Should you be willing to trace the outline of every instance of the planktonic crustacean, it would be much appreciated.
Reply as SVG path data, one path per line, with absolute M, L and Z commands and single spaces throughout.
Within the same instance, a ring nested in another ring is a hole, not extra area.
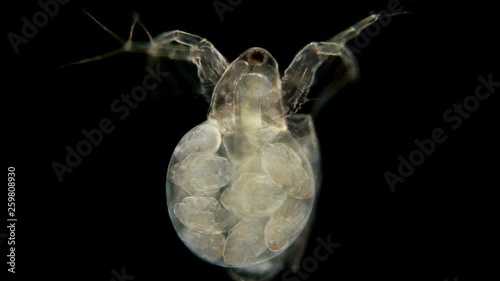
M 204 87 L 212 92 L 204 91 L 211 101 L 207 120 L 187 132 L 179 142 L 172 155 L 167 173 L 166 190 L 169 215 L 175 229 L 183 243 L 196 255 L 207 262 L 228 268 L 231 276 L 236 280 L 268 280 L 285 267 L 299 262 L 311 228 L 314 210 L 320 186 L 320 151 L 311 115 L 296 113 L 301 105 L 307 101 L 307 96 L 318 68 L 330 58 L 338 58 L 346 70 L 334 80 L 327 97 L 358 75 L 357 63 L 351 51 L 346 47 L 346 43 L 380 18 L 381 14 L 373 14 L 326 41 L 310 43 L 300 50 L 281 78 L 277 62 L 270 53 L 261 48 L 250 48 L 229 64 L 207 39 L 181 31 L 172 31 L 161 34 L 147 42 L 136 42 L 131 40 L 134 27 L 139 21 L 135 19 L 128 41 L 122 40 L 123 48 L 105 55 L 81 61 L 88 62 L 121 52 L 141 52 L 152 56 L 192 62 L 197 66 L 199 79 Z M 118 37 L 104 26 L 105 30 Z

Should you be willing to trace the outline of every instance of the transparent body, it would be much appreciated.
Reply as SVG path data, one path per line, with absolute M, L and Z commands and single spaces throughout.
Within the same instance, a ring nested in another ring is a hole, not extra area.
M 170 217 L 179 236 L 189 249 L 206 261 L 225 267 L 247 267 L 267 262 L 284 252 L 299 237 L 310 220 L 319 184 L 319 147 L 310 116 L 297 114 L 286 117 L 281 100 L 281 86 L 276 62 L 265 50 L 254 48 L 247 51 L 230 65 L 215 88 L 208 120 L 189 131 L 179 142 L 170 161 L 167 178 L 167 197 Z M 254 61 L 253 56 L 263 57 L 262 61 Z
M 265 49 L 251 48 L 229 64 L 207 39 L 181 31 L 174 31 L 163 33 L 146 43 L 131 41 L 134 28 L 139 22 L 136 17 L 127 41 L 123 40 L 99 23 L 107 31 L 124 44 L 121 49 L 80 62 L 88 62 L 121 52 L 141 52 L 156 57 L 190 61 L 198 67 L 198 75 L 204 88 L 204 94 L 211 102 L 207 120 L 188 131 L 179 142 L 172 155 L 167 174 L 166 191 L 169 216 L 181 240 L 195 255 L 210 263 L 228 268 L 232 278 L 236 280 L 269 280 L 286 266 L 296 269 L 306 245 L 313 220 L 315 207 L 320 185 L 320 151 L 311 115 L 295 113 L 305 101 L 317 69 L 329 58 L 338 59 L 345 68 L 331 83 L 314 108 L 316 112 L 333 94 L 358 75 L 356 60 L 345 44 L 378 19 L 381 15 L 371 15 L 327 41 L 310 43 L 300 50 L 281 78 L 277 62 Z

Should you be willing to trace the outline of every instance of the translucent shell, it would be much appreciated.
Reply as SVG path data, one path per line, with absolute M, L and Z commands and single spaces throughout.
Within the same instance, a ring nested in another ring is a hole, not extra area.
M 279 131 L 272 137 L 273 141 L 268 142 L 268 135 L 263 133 L 264 139 L 256 138 L 255 152 L 249 153 L 237 152 L 244 155 L 238 158 L 230 157 L 226 145 L 199 145 L 200 141 L 194 140 L 191 136 L 209 127 L 211 132 L 217 127 L 216 122 L 209 120 L 189 131 L 183 139 L 193 144 L 191 147 L 182 142 L 177 146 L 182 148 L 184 158 L 173 155 L 167 177 L 167 195 L 170 217 L 180 237 L 189 248 L 202 259 L 221 266 L 232 267 L 248 266 L 268 261 L 288 248 L 304 229 L 311 217 L 316 193 L 314 170 L 301 145 L 289 131 Z M 224 139 L 227 135 L 222 134 L 216 138 L 211 135 L 210 139 Z M 203 134 L 197 134 L 201 138 L 208 138 Z

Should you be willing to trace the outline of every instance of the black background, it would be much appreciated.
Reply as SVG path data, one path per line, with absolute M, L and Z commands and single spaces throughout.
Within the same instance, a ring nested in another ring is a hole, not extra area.
M 135 280 L 170 280 L 204 278 L 208 280 L 229 280 L 223 269 L 205 263 L 189 252 L 178 238 L 169 220 L 165 197 L 165 177 L 170 157 L 178 141 L 188 130 L 205 120 L 208 106 L 195 92 L 198 86 L 180 74 L 196 70 L 187 64 L 174 69 L 166 61 L 165 68 L 174 74 L 122 121 L 109 109 L 112 102 L 142 82 L 148 60 L 142 54 L 124 54 L 96 62 L 60 68 L 60 66 L 115 49 L 121 46 L 83 13 L 82 7 L 121 36 L 127 37 L 133 12 L 137 12 L 152 34 L 178 29 L 205 37 L 230 61 L 250 47 L 260 46 L 272 53 L 283 71 L 299 50 L 309 42 L 325 40 L 375 11 L 386 9 L 388 1 L 280 1 L 244 0 L 220 20 L 211 1 L 124 1 L 88 2 L 72 0 L 68 3 L 15 54 L 6 36 L 9 32 L 20 34 L 23 16 L 30 18 L 39 8 L 35 0 L 4 4 L 4 60 L 3 103 L 6 114 L 3 137 L 8 166 L 15 166 L 17 183 L 16 275 L 8 274 L 12 280 L 112 280 L 112 269 L 135 276 Z M 444 112 L 474 93 L 480 75 L 498 80 L 498 24 L 494 25 L 495 9 L 476 3 L 431 4 L 415 0 L 401 0 L 401 5 L 412 14 L 395 17 L 357 56 L 361 72 L 360 80 L 332 98 L 315 120 L 321 147 L 323 179 L 316 219 L 305 256 L 313 256 L 317 238 L 330 237 L 341 246 L 309 276 L 309 280 L 453 280 L 480 280 L 489 275 L 494 263 L 485 253 L 494 252 L 490 239 L 498 217 L 494 215 L 493 190 L 498 188 L 498 155 L 493 152 L 498 146 L 498 89 L 455 131 L 443 119 Z M 443 128 L 448 137 L 404 183 L 398 183 L 392 193 L 383 175 L 385 171 L 397 172 L 398 155 L 406 156 L 416 148 L 414 140 L 428 138 L 436 127 Z M 81 131 L 97 128 L 102 118 L 111 118 L 116 127 L 60 184 L 51 166 L 54 160 L 64 164 L 67 144 L 73 148 L 84 138 Z M 6 239 L 0 244 L 3 262 L 7 251 Z M 326 74 L 319 77 L 319 83 L 333 79 Z M 145 34 L 137 32 L 137 39 L 146 40 Z

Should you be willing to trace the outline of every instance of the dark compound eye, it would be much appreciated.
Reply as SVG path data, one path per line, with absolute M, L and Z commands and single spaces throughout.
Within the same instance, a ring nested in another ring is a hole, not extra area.
M 267 59 L 267 57 L 265 53 L 261 50 L 254 50 L 250 52 L 249 53 L 247 56 L 248 62 L 252 65 L 258 65 L 256 66 L 263 64 Z

